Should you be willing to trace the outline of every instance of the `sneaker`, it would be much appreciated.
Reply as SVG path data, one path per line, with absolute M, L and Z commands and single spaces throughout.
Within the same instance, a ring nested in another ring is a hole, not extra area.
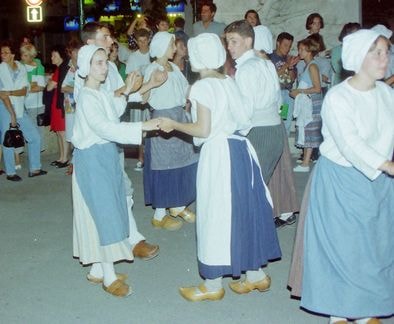
M 297 214 L 299 213 L 292 213 L 292 215 L 286 219 L 286 225 L 291 225 L 295 223 L 297 219 Z
M 136 171 L 142 171 L 143 169 L 143 163 L 140 161 L 138 161 L 134 169 Z
M 309 166 L 305 166 L 299 165 L 294 168 L 293 169 L 294 172 L 301 172 L 306 173 L 310 171 L 310 167 Z
M 274 219 L 275 227 L 277 228 L 284 227 L 282 226 L 287 225 L 287 222 L 281 219 L 279 218 L 281 217 L 275 217 Z

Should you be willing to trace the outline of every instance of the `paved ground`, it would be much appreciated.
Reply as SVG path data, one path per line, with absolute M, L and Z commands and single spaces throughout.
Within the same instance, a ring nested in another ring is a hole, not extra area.
M 64 175 L 64 171 L 48 166 L 55 156 L 49 155 L 43 157 L 44 169 L 49 171 L 47 176 L 36 178 L 27 178 L 26 164 L 20 174 L 23 178 L 22 182 L 16 184 L 6 180 L 4 175 L 0 177 L 0 323 L 208 323 L 266 323 L 280 324 L 295 323 L 310 324 L 327 323 L 327 318 L 310 314 L 299 308 L 299 301 L 290 298 L 286 285 L 295 229 L 295 224 L 278 230 L 283 256 L 282 260 L 269 265 L 267 272 L 271 275 L 273 282 L 271 290 L 265 293 L 254 292 L 244 296 L 234 295 L 227 286 L 229 279 L 225 279 L 226 295 L 222 301 L 214 302 L 191 303 L 182 299 L 177 291 L 179 286 L 200 283 L 197 269 L 194 225 L 186 224 L 178 232 L 167 232 L 153 229 L 149 222 L 153 211 L 143 205 L 142 184 L 142 174 L 133 170 L 136 160 L 127 159 L 127 171 L 132 179 L 135 189 L 135 217 L 140 230 L 150 242 L 160 244 L 161 252 L 158 257 L 150 261 L 137 260 L 131 263 L 116 264 L 116 271 L 127 273 L 134 292 L 129 298 L 117 299 L 105 293 L 100 286 L 88 283 L 85 278 L 88 268 L 81 267 L 77 260 L 72 258 L 72 222 L 71 177 Z M 299 199 L 308 175 L 296 174 L 296 180 Z M 392 318 L 384 321 L 385 324 L 394 323 Z

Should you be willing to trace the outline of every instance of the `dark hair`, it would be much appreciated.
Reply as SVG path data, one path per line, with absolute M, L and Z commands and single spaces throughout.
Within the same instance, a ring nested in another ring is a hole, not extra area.
M 185 19 L 181 17 L 176 17 L 174 21 L 174 26 L 178 28 L 182 28 L 183 29 L 185 25 Z
M 283 39 L 289 40 L 293 42 L 294 40 L 294 36 L 286 32 L 284 32 L 280 33 L 277 37 L 276 42 L 280 42 L 279 43 L 283 40 L 285 40 Z
M 98 22 L 88 22 L 90 23 L 86 23 L 83 28 L 81 34 L 81 38 L 84 43 L 87 43 L 87 40 L 91 39 L 95 39 L 96 35 L 96 34 L 100 29 L 104 28 L 108 28 L 109 27 L 105 24 Z
M 64 62 L 65 61 L 68 59 L 66 48 L 66 47 L 60 44 L 58 44 L 53 46 L 52 45 L 50 52 L 57 52 Z
M 0 48 L 7 47 L 8 47 L 13 55 L 18 56 L 19 54 L 19 47 L 15 41 L 11 40 L 5 40 L 1 42 L 0 47 Z
M 318 43 L 319 47 L 319 52 L 325 51 L 326 49 L 326 47 L 324 43 L 323 37 L 319 34 L 312 34 L 308 36 L 307 39 L 311 39 Z
M 248 37 L 252 38 L 253 42 L 252 46 L 253 46 L 255 37 L 254 31 L 252 26 L 245 20 L 237 20 L 239 21 L 235 21 L 227 26 L 224 30 L 225 33 L 235 33 L 239 34 L 242 38 L 246 38 Z
M 261 23 L 259 15 L 255 10 L 252 9 L 247 11 L 246 12 L 244 16 L 244 19 L 247 19 L 247 16 L 251 13 L 255 14 L 257 19 L 257 25 L 261 25 Z
M 301 47 L 300 46 L 300 45 L 304 45 L 307 51 L 312 53 L 312 55 L 313 57 L 317 55 L 319 52 L 320 46 L 318 42 L 317 42 L 313 39 L 308 37 L 308 38 L 302 40 L 297 43 L 297 48 Z
M 150 32 L 146 29 L 145 28 L 141 28 L 141 29 L 136 30 L 134 34 L 134 37 L 136 40 L 141 37 L 146 37 L 149 41 L 150 36 Z
M 338 39 L 341 43 L 342 42 L 344 37 L 360 29 L 361 27 L 361 25 L 359 23 L 355 22 L 351 22 L 344 25 L 338 37 Z
M 313 22 L 314 18 L 319 18 L 321 23 L 321 29 L 325 28 L 324 27 L 324 21 L 322 16 L 318 13 L 311 13 L 307 18 L 305 28 L 308 30 L 310 30 L 310 26 Z
M 203 1 L 200 8 L 202 9 L 203 6 L 208 6 L 210 9 L 210 11 L 216 13 L 217 9 L 217 7 L 215 3 L 211 2 L 209 2 L 205 1 L 204 3 Z
M 169 25 L 169 18 L 168 20 L 167 16 L 162 16 L 158 17 L 156 21 L 156 25 L 159 25 L 160 22 L 163 21 L 167 22 Z

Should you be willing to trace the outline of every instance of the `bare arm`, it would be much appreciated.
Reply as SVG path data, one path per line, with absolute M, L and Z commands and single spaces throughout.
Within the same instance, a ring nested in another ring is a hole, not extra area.
M 305 89 L 295 89 L 290 92 L 290 96 L 295 97 L 300 93 L 309 94 L 321 93 L 321 88 L 319 70 L 316 64 L 313 64 L 309 66 L 309 72 L 312 83 L 312 87 Z
M 4 91 L 0 91 L 0 99 L 3 101 L 4 105 L 9 113 L 10 114 L 11 124 L 14 128 L 15 127 L 17 123 L 16 120 L 16 115 L 11 102 L 8 96 L 4 94 Z
M 388 160 L 384 162 L 378 169 L 392 176 L 394 176 L 394 162 Z
M 72 93 L 74 92 L 74 88 L 70 86 L 64 86 L 61 88 L 61 92 L 64 93 Z
M 211 129 L 211 114 L 209 109 L 201 104 L 197 103 L 197 121 L 194 123 L 182 123 L 166 118 L 162 118 L 159 126 L 161 130 L 167 133 L 171 132 L 172 130 L 176 130 L 185 133 L 194 137 L 206 138 L 210 135 Z

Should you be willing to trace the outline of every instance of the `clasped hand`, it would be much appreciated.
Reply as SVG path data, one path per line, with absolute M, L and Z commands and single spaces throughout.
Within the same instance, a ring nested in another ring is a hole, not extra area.
M 159 117 L 161 118 L 155 118 L 147 121 L 143 123 L 143 130 L 146 131 L 160 130 L 166 133 L 169 133 L 174 130 L 174 121 L 168 118 L 164 117 Z

